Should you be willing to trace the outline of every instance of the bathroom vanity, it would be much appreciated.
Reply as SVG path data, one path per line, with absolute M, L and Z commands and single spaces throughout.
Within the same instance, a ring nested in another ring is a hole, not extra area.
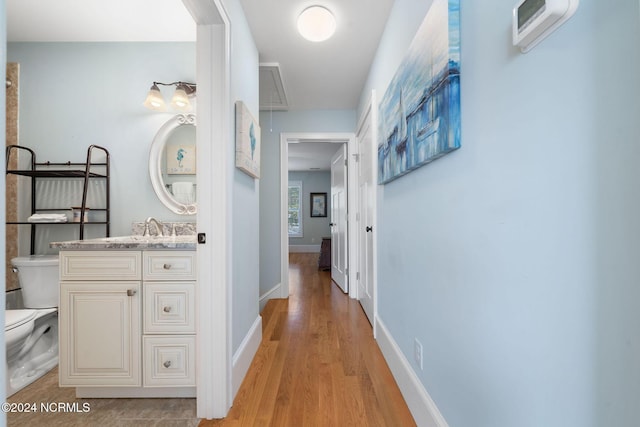
M 76 397 L 196 397 L 195 355 L 196 333 L 196 236 L 154 237 L 126 236 L 55 243 L 51 245 L 60 248 L 60 344 L 59 383 L 61 387 L 76 387 Z

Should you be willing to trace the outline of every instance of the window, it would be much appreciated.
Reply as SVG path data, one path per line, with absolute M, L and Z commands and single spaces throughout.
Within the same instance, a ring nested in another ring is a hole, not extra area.
M 289 181 L 288 188 L 288 233 L 290 237 L 303 237 L 302 210 L 302 181 Z

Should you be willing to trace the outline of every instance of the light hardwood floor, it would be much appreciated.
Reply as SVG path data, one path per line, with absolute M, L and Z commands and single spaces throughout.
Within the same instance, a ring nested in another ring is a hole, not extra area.
M 289 299 L 270 300 L 263 311 L 263 335 L 262 342 L 228 416 L 222 420 L 203 420 L 199 427 L 222 426 L 411 426 L 415 424 L 406 404 L 372 335 L 372 329 L 358 302 L 350 299 L 331 281 L 329 272 L 317 271 L 318 254 L 291 254 L 289 275 L 291 294 Z

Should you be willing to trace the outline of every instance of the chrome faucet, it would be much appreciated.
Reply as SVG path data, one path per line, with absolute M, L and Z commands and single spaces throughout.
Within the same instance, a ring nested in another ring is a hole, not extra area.
M 148 217 L 145 221 L 143 236 L 149 236 L 151 235 L 150 230 L 150 224 L 154 224 L 156 228 L 158 237 L 159 236 L 164 236 L 163 231 L 163 226 L 161 222 L 160 222 L 156 219 L 152 217 Z

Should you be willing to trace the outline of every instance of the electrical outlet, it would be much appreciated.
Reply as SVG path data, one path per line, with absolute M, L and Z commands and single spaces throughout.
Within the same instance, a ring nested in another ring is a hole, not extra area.
M 419 340 L 416 337 L 414 340 L 414 357 L 416 362 L 420 368 L 420 370 L 423 370 L 423 347 Z
M 315 243 L 315 241 L 316 239 L 312 237 L 311 239 L 311 243 Z

